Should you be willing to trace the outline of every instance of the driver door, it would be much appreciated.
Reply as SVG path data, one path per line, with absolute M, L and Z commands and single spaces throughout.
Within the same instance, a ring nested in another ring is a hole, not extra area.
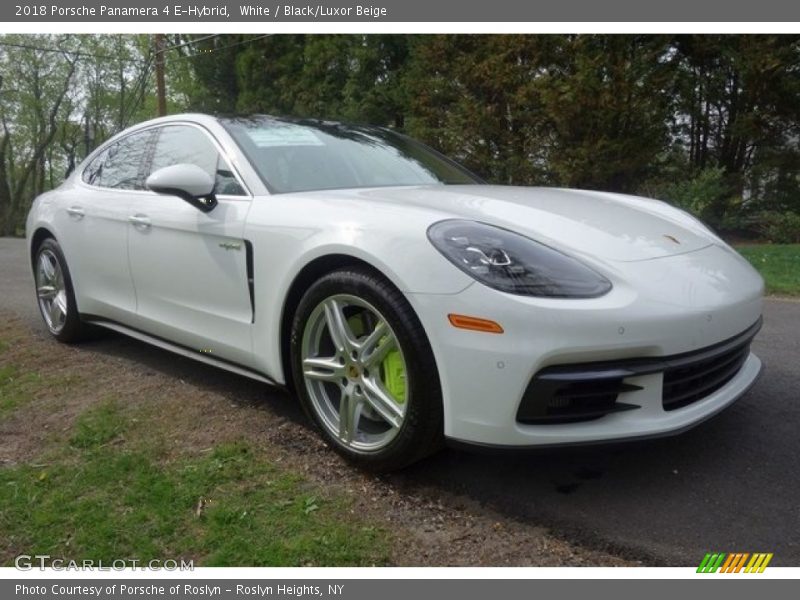
M 243 238 L 244 224 L 251 200 L 228 166 L 216 142 L 202 127 L 188 124 L 175 124 L 159 127 L 147 175 L 163 167 L 184 163 L 198 165 L 215 178 L 218 204 L 211 212 L 203 213 L 176 196 L 151 193 L 139 196 L 131 207 L 128 244 L 131 273 L 137 297 L 137 325 L 143 331 L 208 355 L 248 366 L 252 364 L 251 326 L 253 318 L 253 308 L 248 275 L 248 246 Z

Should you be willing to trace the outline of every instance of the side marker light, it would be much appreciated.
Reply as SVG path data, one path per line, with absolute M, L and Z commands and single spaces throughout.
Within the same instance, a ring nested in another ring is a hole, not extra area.
M 489 333 L 502 334 L 504 331 L 503 327 L 495 321 L 470 316 L 455 314 L 448 314 L 448 319 L 452 326 L 458 328 L 482 332 Z

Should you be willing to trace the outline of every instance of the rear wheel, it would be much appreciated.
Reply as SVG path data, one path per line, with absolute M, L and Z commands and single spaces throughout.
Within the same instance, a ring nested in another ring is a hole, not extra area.
M 353 268 L 333 272 L 320 279 L 303 296 L 294 319 L 291 340 L 292 363 L 295 386 L 305 410 L 324 435 L 340 453 L 363 467 L 384 471 L 402 468 L 439 448 L 442 438 L 442 409 L 440 385 L 433 355 L 421 325 L 404 296 L 390 284 L 369 270 Z
M 77 309 L 72 282 L 65 258 L 58 243 L 52 237 L 43 241 L 36 250 L 34 262 L 34 275 L 38 306 L 44 322 L 51 335 L 61 342 L 74 342 L 84 338 L 88 330 L 88 326 L 81 322 Z

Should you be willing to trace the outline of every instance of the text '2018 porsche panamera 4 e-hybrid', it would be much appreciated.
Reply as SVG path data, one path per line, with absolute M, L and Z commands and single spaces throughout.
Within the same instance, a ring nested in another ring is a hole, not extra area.
M 103 326 L 264 382 L 291 387 L 328 442 L 352 460 L 372 469 L 397 469 L 434 451 L 445 439 L 484 446 L 519 447 L 572 444 L 663 435 L 681 431 L 724 409 L 752 385 L 762 366 L 749 347 L 761 323 L 763 281 L 750 265 L 712 232 L 688 214 L 657 200 L 588 191 L 487 185 L 449 159 L 406 137 L 386 129 L 261 116 L 229 118 L 184 114 L 150 121 L 124 131 L 93 152 L 61 186 L 36 198 L 26 225 L 39 309 L 50 332 L 62 342 L 78 340 L 92 324 Z

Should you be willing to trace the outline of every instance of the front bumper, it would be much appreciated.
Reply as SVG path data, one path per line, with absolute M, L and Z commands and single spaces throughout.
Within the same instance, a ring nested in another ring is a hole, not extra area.
M 763 283 L 749 265 L 726 249 L 714 246 L 692 253 L 648 261 L 622 264 L 610 272 L 615 288 L 603 298 L 583 300 L 540 299 L 503 294 L 477 283 L 456 295 L 413 295 L 409 298 L 429 335 L 439 369 L 443 392 L 446 437 L 457 441 L 490 446 L 549 446 L 666 435 L 687 429 L 722 410 L 747 391 L 762 370 L 760 360 L 749 352 L 749 338 L 744 334 L 760 320 Z M 626 374 L 617 381 L 625 386 L 615 400 L 637 407 L 630 410 L 605 411 L 591 419 L 541 420 L 520 418 L 526 393 L 538 374 L 611 361 L 629 364 L 660 364 L 675 357 L 695 355 L 711 347 L 718 347 L 743 335 L 748 347 L 740 346 L 736 368 L 715 385 L 706 386 L 708 394 L 677 407 L 664 403 L 664 368 L 648 368 Z M 493 319 L 501 324 L 506 331 L 499 335 L 455 329 L 447 321 L 448 312 Z
M 517 421 L 526 424 L 574 423 L 600 418 L 615 412 L 640 409 L 641 405 L 636 402 L 637 394 L 645 388 L 633 382 L 639 377 L 654 374 L 662 375 L 662 408 L 667 412 L 679 409 L 710 396 L 736 377 L 749 357 L 751 341 L 762 327 L 760 320 L 737 336 L 701 350 L 670 356 L 595 362 L 548 367 L 536 374 L 527 386 L 517 413 Z

